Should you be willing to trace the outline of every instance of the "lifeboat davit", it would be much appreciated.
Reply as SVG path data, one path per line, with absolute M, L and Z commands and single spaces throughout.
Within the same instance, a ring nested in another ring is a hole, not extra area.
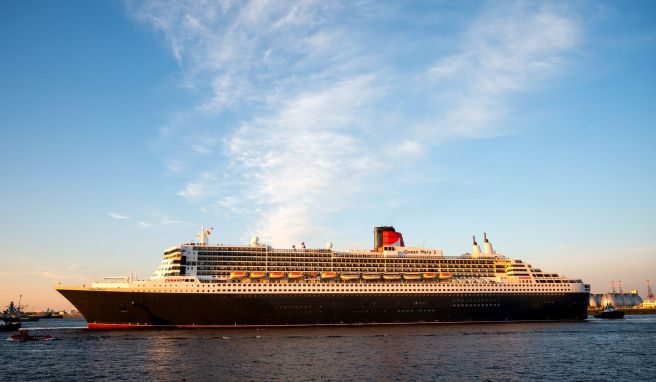
M 424 279 L 434 279 L 439 275 L 435 272 L 426 272 L 422 274 L 422 275 Z
M 365 280 L 378 280 L 382 277 L 381 276 L 380 274 L 372 273 L 367 273 L 362 275 L 362 279 Z
M 439 275 L 439 279 L 442 280 L 446 280 L 451 278 L 452 276 L 453 275 L 449 272 L 440 272 Z
M 421 279 L 422 275 L 419 273 L 404 273 L 403 275 L 403 279 L 406 280 L 417 280 Z
M 303 272 L 289 272 L 288 274 L 288 278 L 291 279 L 298 279 L 303 277 Z
M 321 276 L 320 274 L 321 279 L 332 279 L 336 277 L 337 275 L 337 273 L 336 272 L 328 271 L 326 272 L 321 272 Z
M 396 273 L 386 273 L 382 275 L 385 280 L 399 280 L 401 279 L 401 275 Z
M 231 272 L 229 278 L 232 280 L 243 279 L 245 276 L 246 278 L 246 272 L 242 271 L 233 271 L 235 272 Z
M 269 272 L 269 278 L 272 279 L 279 279 L 284 277 L 285 275 L 285 273 L 283 272 Z
M 360 278 L 359 274 L 343 274 L 339 277 L 343 280 L 346 281 L 356 280 Z
M 257 279 L 262 278 L 266 276 L 266 272 L 262 272 L 256 271 L 258 272 L 250 272 L 250 277 L 253 279 Z

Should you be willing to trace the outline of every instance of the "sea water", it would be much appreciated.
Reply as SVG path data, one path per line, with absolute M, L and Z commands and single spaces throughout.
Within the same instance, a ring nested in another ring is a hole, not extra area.
M 628 316 L 622 320 L 603 320 L 591 318 L 585 322 L 557 323 L 451 324 L 292 328 L 276 329 L 223 329 L 121 331 L 88 331 L 81 319 L 53 319 L 23 324 L 31 333 L 52 335 L 54 340 L 29 342 L 0 341 L 0 378 L 5 381 L 139 380 L 150 381 L 196 380 L 248 381 L 252 380 L 309 381 L 487 381 L 652 381 L 656 380 L 656 315 Z M 0 333 L 7 339 L 11 333 Z

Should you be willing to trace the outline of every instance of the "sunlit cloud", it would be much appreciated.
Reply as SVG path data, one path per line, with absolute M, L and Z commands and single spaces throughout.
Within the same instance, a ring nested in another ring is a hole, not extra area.
M 403 187 L 401 176 L 383 180 L 371 173 L 401 173 L 431 152 L 431 148 L 452 139 L 480 138 L 510 133 L 502 123 L 512 109 L 516 95 L 541 89 L 564 68 L 580 41 L 581 27 L 570 9 L 541 3 L 503 2 L 481 7 L 478 16 L 460 24 L 460 36 L 444 48 L 430 38 L 407 41 L 392 28 L 380 30 L 372 25 L 395 24 L 399 17 L 409 21 L 416 15 L 406 8 L 389 5 L 383 7 L 364 1 L 345 5 L 323 1 L 229 2 L 212 3 L 182 2 L 169 3 L 147 2 L 128 6 L 133 16 L 161 32 L 181 68 L 182 86 L 203 96 L 194 110 L 179 110 L 160 137 L 187 148 L 179 158 L 167 158 L 167 167 L 177 173 L 184 158 L 185 169 L 194 169 L 176 194 L 195 204 L 204 212 L 239 215 L 259 223 L 249 228 L 272 243 L 284 243 L 323 230 L 322 222 L 378 187 Z M 415 55 L 419 58 L 409 67 L 398 58 Z M 191 164 L 190 153 L 200 158 Z

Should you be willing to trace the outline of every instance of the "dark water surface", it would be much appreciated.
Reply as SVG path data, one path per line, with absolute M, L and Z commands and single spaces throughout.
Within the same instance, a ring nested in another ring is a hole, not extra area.
M 241 329 L 153 331 L 87 331 L 83 320 L 55 319 L 23 324 L 34 334 L 51 334 L 55 340 L 23 343 L 0 340 L 0 377 L 3 381 L 68 380 L 225 380 L 229 381 L 268 380 L 293 381 L 297 380 L 454 381 L 486 380 L 605 381 L 656 381 L 656 315 L 643 315 L 608 321 L 591 318 L 588 322 L 571 323 L 452 324 L 281 329 Z M 9 333 L 0 333 L 0 337 L 9 338 Z

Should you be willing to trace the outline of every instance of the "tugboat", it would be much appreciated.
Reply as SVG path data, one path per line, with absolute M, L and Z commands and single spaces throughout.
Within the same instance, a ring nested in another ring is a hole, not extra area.
M 13 341 L 25 342 L 28 341 L 49 340 L 53 338 L 52 336 L 48 335 L 36 335 L 38 336 L 29 335 L 28 330 L 24 329 L 22 329 L 16 334 L 11 335 L 10 339 Z
M 608 304 L 607 304 L 603 310 L 595 314 L 594 315 L 595 318 L 608 319 L 622 319 L 624 316 L 625 312 L 621 310 L 616 310 L 610 303 Z
M 2 314 L 1 319 L 7 322 L 36 321 L 40 320 L 38 316 L 30 316 L 26 314 L 22 311 L 23 306 L 21 304 L 22 295 L 21 295 L 17 307 L 12 300 L 6 310 Z
M 4 320 L 0 320 L 0 332 L 11 331 L 15 331 L 19 329 L 21 327 L 22 323 L 18 322 L 12 322 L 10 321 L 8 322 Z

